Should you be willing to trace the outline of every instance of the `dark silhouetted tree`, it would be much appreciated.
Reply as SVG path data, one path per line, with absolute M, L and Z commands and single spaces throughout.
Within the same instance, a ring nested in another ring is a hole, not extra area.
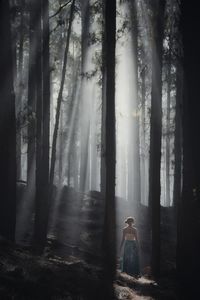
M 199 31 L 199 14 L 198 3 L 196 2 L 191 6 L 188 1 L 181 1 L 181 30 L 183 41 L 183 69 L 184 73 L 183 92 L 183 177 L 183 184 L 181 201 L 180 206 L 178 230 L 178 242 L 177 263 L 178 271 L 184 282 L 184 291 L 187 287 L 189 293 L 186 298 L 195 298 L 195 294 L 198 290 L 199 284 L 198 277 L 200 265 L 200 259 L 199 255 L 200 251 L 200 224 L 199 220 L 200 212 L 200 185 L 199 181 L 200 175 L 200 144 L 198 136 L 199 136 L 199 114 L 200 110 L 199 91 L 199 63 L 200 44 L 193 37 L 197 35 Z
M 9 1 L 3 0 L 0 3 L 0 38 L 1 42 L 0 53 L 0 166 L 0 189 L 1 193 L 0 206 L 0 235 L 1 235 L 13 241 L 15 237 L 16 209 L 16 132 L 15 109 L 15 98 L 13 84 L 13 68 L 12 57 L 11 34 Z
M 50 105 L 50 81 L 49 58 L 49 5 L 48 0 L 43 0 L 38 2 L 37 13 L 38 18 L 37 23 L 37 43 L 36 66 L 36 89 L 37 93 L 36 112 L 36 152 L 36 186 L 35 209 L 35 229 L 34 231 L 35 245 L 42 248 L 44 247 L 46 241 L 48 225 L 49 207 L 49 192 L 48 194 L 49 186 L 49 139 Z
M 153 275 L 158 276 L 160 269 L 160 194 L 161 190 L 160 183 L 160 173 L 161 151 L 161 144 L 162 122 L 162 59 L 163 47 L 164 21 L 165 1 L 152 1 L 153 16 L 152 19 L 152 81 L 151 104 L 151 117 L 150 124 L 151 122 L 150 135 L 150 150 L 149 183 L 149 202 L 151 219 L 152 241 L 152 269 Z
M 19 34 L 20 32 L 19 43 L 18 65 L 17 76 L 18 74 L 17 79 L 18 88 L 16 98 L 16 112 L 20 115 L 22 111 L 22 98 L 24 86 L 23 83 L 23 73 L 24 51 L 25 31 L 25 0 L 21 0 L 20 4 L 21 8 L 20 15 L 20 28 Z M 22 175 L 21 173 L 22 167 L 21 167 L 22 147 L 22 131 L 20 127 L 20 125 L 17 131 L 17 179 L 20 180 Z
M 115 274 L 116 256 L 115 250 L 116 245 L 115 226 L 116 221 L 115 220 L 115 168 L 116 150 L 115 127 L 115 58 L 116 36 L 116 0 L 104 1 L 105 17 L 105 21 L 104 44 L 105 50 L 103 50 L 104 55 L 104 69 L 105 99 L 105 121 L 105 216 L 104 221 L 103 244 L 104 268 L 105 272 L 104 276 L 105 288 L 105 299 L 112 299 L 113 295 L 113 282 Z
M 80 139 L 81 158 L 80 159 L 80 184 L 79 188 L 81 191 L 85 191 L 87 183 L 87 171 L 89 151 L 89 122 L 87 117 L 84 113 L 81 118 Z M 81 2 L 81 20 L 82 24 L 81 41 L 81 70 L 82 76 L 86 71 L 86 62 L 89 40 L 90 17 L 90 9 L 89 0 L 86 0 Z M 84 92 L 81 97 L 81 102 L 80 104 L 81 110 L 84 110 L 85 100 L 84 96 Z M 81 85 L 82 83 L 81 89 L 84 90 L 85 79 L 83 75 Z
M 35 179 L 35 150 L 36 152 L 35 146 L 36 124 L 35 120 L 36 106 L 36 49 L 37 41 L 36 30 L 37 18 L 36 14 L 37 10 L 35 1 L 31 0 L 29 4 L 29 60 L 28 83 L 28 139 L 27 162 L 27 181 L 28 187 L 30 191 L 31 197 L 32 197 L 34 193 Z

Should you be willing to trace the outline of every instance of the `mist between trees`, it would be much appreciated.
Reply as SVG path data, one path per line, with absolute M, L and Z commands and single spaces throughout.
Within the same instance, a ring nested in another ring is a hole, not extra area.
M 1 184 L 2 198 L 0 202 L 0 234 L 19 243 L 32 243 L 39 254 L 44 251 L 47 240 L 51 237 L 87 250 L 96 249 L 100 251 L 105 272 L 106 293 L 112 297 L 112 285 L 116 270 L 116 260 L 123 221 L 129 214 L 135 217 L 141 242 L 141 267 L 151 266 L 152 274 L 156 277 L 170 266 L 182 274 L 197 271 L 196 259 L 199 247 L 194 231 L 199 230 L 199 173 L 198 143 L 196 139 L 199 104 L 193 100 L 197 95 L 197 69 L 194 63 L 198 48 L 190 38 L 190 33 L 196 26 L 194 12 L 190 6 L 177 0 L 153 1 L 138 0 L 128 1 L 63 0 L 55 1 L 12 0 L 1 2 L 1 18 L 0 35 L 3 45 L 0 51 L 1 83 L 0 90 Z M 89 231 L 85 223 L 76 224 L 84 211 L 86 220 L 98 228 L 99 240 L 93 231 Z M 182 250 L 186 238 L 190 246 Z M 187 226 L 188 221 L 193 220 L 190 231 Z M 188 28 L 185 24 L 184 19 L 191 23 Z M 186 264 L 184 257 L 191 261 Z

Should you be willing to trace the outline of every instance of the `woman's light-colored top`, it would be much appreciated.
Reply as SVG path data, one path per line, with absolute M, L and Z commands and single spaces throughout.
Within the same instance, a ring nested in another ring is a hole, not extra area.
M 135 240 L 135 234 L 131 233 L 126 233 L 125 236 L 125 240 L 130 240 L 131 241 Z

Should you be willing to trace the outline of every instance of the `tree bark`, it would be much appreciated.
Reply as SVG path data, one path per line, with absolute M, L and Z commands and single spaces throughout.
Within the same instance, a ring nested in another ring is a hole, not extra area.
M 62 177 L 63 175 L 63 152 L 64 148 L 63 146 L 64 142 L 64 138 L 65 134 L 64 135 L 63 120 L 63 110 L 61 109 L 60 121 L 59 138 L 59 168 L 58 172 L 59 176 L 59 184 L 60 186 L 63 179 Z
M 183 39 L 183 48 L 184 54 L 183 67 L 184 71 L 183 98 L 183 155 L 183 185 L 180 208 L 180 219 L 178 235 L 177 267 L 184 284 L 184 293 L 186 289 L 188 293 L 187 298 L 195 298 L 195 293 L 198 292 L 199 285 L 198 277 L 200 265 L 200 260 L 199 256 L 200 250 L 200 224 L 199 220 L 200 210 L 200 187 L 199 183 L 200 173 L 200 145 L 198 137 L 199 135 L 199 114 L 200 110 L 199 91 L 199 65 L 198 65 L 200 49 L 200 45 L 196 40 L 192 38 L 193 34 L 196 35 L 199 31 L 198 2 L 191 6 L 187 1 L 181 1 L 181 8 L 182 13 L 181 20 L 181 31 Z M 187 274 L 192 274 L 192 277 L 186 278 Z
M 106 43 L 105 36 L 105 32 L 103 29 L 102 34 L 102 99 L 101 118 L 101 156 L 100 175 L 100 188 L 103 198 L 105 198 L 105 194 L 106 182 L 105 183 L 106 177 L 106 160 L 105 156 L 106 148 L 106 102 L 106 75 L 105 71 L 106 59 L 106 50 L 105 41 Z M 105 6 L 104 8 L 105 4 L 104 4 L 102 13 L 104 14 Z
M 175 123 L 175 129 L 174 148 L 174 152 L 175 156 L 174 161 L 175 161 L 174 174 L 174 180 L 173 201 L 173 205 L 175 210 L 175 214 L 177 218 L 177 216 L 178 208 L 180 204 L 181 191 L 182 167 L 182 125 L 181 121 L 182 107 L 182 100 L 183 96 L 182 92 L 183 88 L 183 70 L 180 58 L 177 58 L 176 82 L 176 102 Z
M 105 207 L 103 241 L 104 272 L 105 271 L 104 277 L 105 295 L 105 299 L 113 299 L 113 282 L 115 277 L 116 255 L 116 244 L 115 227 L 116 223 L 115 208 L 115 169 L 116 149 L 115 126 L 115 58 L 116 36 L 116 0 L 104 1 L 105 11 L 105 42 L 104 40 L 105 54 L 105 71 L 104 75 L 105 81 L 105 98 L 106 104 L 105 127 L 106 130 L 105 135 Z
M 43 135 L 43 154 L 42 158 L 43 164 L 43 184 L 44 184 L 46 188 L 48 188 L 49 182 L 49 146 L 50 124 L 50 64 L 50 56 L 49 41 L 50 37 L 49 28 L 49 0 L 42 0 L 42 11 L 43 29 L 42 33 L 43 43 L 42 55 L 43 59 L 43 65 L 42 63 L 43 73 L 42 72 L 43 78 L 42 77 L 43 86 L 43 114 L 42 123 L 43 129 L 42 127 Z
M 89 134 L 90 130 L 89 125 L 89 120 L 87 115 L 86 117 L 85 108 L 85 98 L 86 100 L 84 93 L 85 78 L 83 76 L 81 84 L 81 89 L 82 93 L 80 106 L 81 110 L 81 114 L 80 118 L 81 118 L 80 124 L 81 122 L 80 135 L 80 147 L 81 151 L 80 153 L 81 157 L 80 164 L 80 188 L 79 186 L 80 191 L 84 191 L 87 190 L 88 184 L 88 178 L 87 174 L 88 164 L 88 160 L 89 154 L 88 156 L 89 148 Z M 82 26 L 81 49 L 81 54 L 82 58 L 81 63 L 81 72 L 83 75 L 86 70 L 86 62 L 88 46 L 89 36 L 90 17 L 89 12 L 89 0 L 86 0 L 81 3 L 81 12 Z
M 21 0 L 21 4 L 20 23 L 20 33 L 19 48 L 19 52 L 18 61 L 19 59 L 18 68 L 18 77 L 17 84 L 18 86 L 17 97 L 16 112 L 20 114 L 22 110 L 22 105 L 23 85 L 23 57 L 24 37 L 24 14 L 25 4 L 25 0 Z M 20 180 L 21 178 L 21 158 L 22 138 L 22 134 L 20 126 L 17 129 L 17 175 L 17 179 Z
M 44 212 L 43 176 L 43 148 L 42 131 L 43 119 L 42 121 L 43 115 L 43 97 L 42 92 L 43 94 L 42 83 L 42 0 L 37 1 L 36 16 L 37 14 L 36 24 L 37 48 L 35 49 L 36 53 L 36 181 L 35 208 L 35 212 L 34 235 L 34 241 L 36 249 L 43 249 L 44 244 L 43 231 L 42 216 Z
M 133 103 L 133 108 L 137 115 L 133 119 L 132 125 L 133 131 L 133 149 L 130 149 L 133 157 L 132 161 L 132 170 L 133 174 L 129 174 L 129 201 L 133 201 L 134 210 L 137 210 L 138 206 L 141 201 L 141 185 L 140 162 L 140 149 L 139 126 L 139 117 L 137 113 L 139 105 L 138 94 L 138 25 L 137 4 L 135 0 L 130 2 L 130 12 L 132 23 L 132 29 L 133 51 L 133 61 L 135 76 L 135 80 L 133 83 L 135 90 L 135 103 Z M 129 161 L 129 166 L 131 163 Z M 134 213 L 137 214 L 137 211 Z
M 145 113 L 146 97 L 146 86 L 145 82 L 146 78 L 146 68 L 144 64 L 143 67 L 141 74 L 142 83 L 141 92 L 142 96 L 142 100 L 141 121 L 141 133 L 140 137 L 141 147 L 141 201 L 143 204 L 147 204 L 146 197 L 147 199 L 147 194 L 146 183 L 147 179 L 146 178 L 147 176 L 146 171 L 147 173 L 146 166 L 146 143 L 145 145 L 146 135 L 145 125 L 146 119 Z
M 35 51 L 37 43 L 36 30 L 36 4 L 34 0 L 31 0 L 29 6 L 30 11 L 29 16 L 30 14 L 29 35 L 29 60 L 28 83 L 28 139 L 27 162 L 27 179 L 28 189 L 31 191 L 31 197 L 35 197 L 32 193 L 35 193 L 35 154 L 36 150 L 35 146 L 36 124 L 35 120 L 36 106 L 36 51 Z
M 3 0 L 0 3 L 0 38 L 1 42 L 0 53 L 0 166 L 0 189 L 1 193 L 0 208 L 0 234 L 6 238 L 14 241 L 15 237 L 16 211 L 16 132 L 15 109 L 15 99 L 13 83 L 13 68 L 11 38 L 10 12 L 9 1 Z
M 35 246 L 39 249 L 43 249 L 45 245 L 47 234 L 49 210 L 49 195 L 48 191 L 49 185 L 49 144 L 50 98 L 50 83 L 49 60 L 49 11 L 48 0 L 42 0 L 38 2 L 37 13 L 38 18 L 37 23 L 37 41 L 36 70 L 37 78 L 36 76 L 37 97 L 36 118 L 37 116 L 36 139 L 36 187 L 35 210 L 35 232 L 34 230 Z
M 160 193 L 161 189 L 160 184 L 161 143 L 162 121 L 162 65 L 163 23 L 164 14 L 165 6 L 165 1 L 154 1 L 153 10 L 153 30 L 152 53 L 152 81 L 151 104 L 151 117 L 150 122 L 151 126 L 150 131 L 150 145 L 149 188 L 149 201 L 151 220 L 152 239 L 151 260 L 152 272 L 155 277 L 159 276 L 160 268 Z
M 169 44 L 169 50 L 167 64 L 167 106 L 166 125 L 166 155 L 165 159 L 166 165 L 166 172 L 165 176 L 166 182 L 166 206 L 170 206 L 171 201 L 170 200 L 170 115 L 171 95 L 171 46 L 172 48 L 171 36 L 168 38 L 170 39 Z

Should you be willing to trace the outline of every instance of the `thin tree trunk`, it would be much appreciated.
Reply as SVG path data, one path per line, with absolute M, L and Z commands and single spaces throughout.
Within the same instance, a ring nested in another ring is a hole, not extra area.
M 75 150 L 73 153 L 73 161 L 75 162 L 74 165 L 74 188 L 77 192 L 79 188 L 78 173 L 79 175 L 79 157 L 77 151 L 77 146 Z
M 36 31 L 36 4 L 34 0 L 31 0 L 29 8 L 30 10 L 30 14 L 29 37 L 29 60 L 28 83 L 28 139 L 27 162 L 27 180 L 28 188 L 34 190 L 35 182 L 35 144 L 36 124 L 35 120 L 36 106 L 36 50 L 35 52 L 37 42 Z
M 71 177 L 71 153 L 69 153 L 68 158 L 68 168 L 67 173 L 68 183 L 68 187 L 70 187 L 71 183 L 70 184 L 71 180 L 70 181 Z
M 0 38 L 1 42 L 0 53 L 0 167 L 0 189 L 1 193 L 0 206 L 0 234 L 6 238 L 14 241 L 15 237 L 16 211 L 16 132 L 15 109 L 14 83 L 13 74 L 13 61 L 11 41 L 10 9 L 8 0 L 2 0 L 0 3 Z
M 80 139 L 81 156 L 80 165 L 80 190 L 84 192 L 87 188 L 87 184 L 88 180 L 87 175 L 88 164 L 89 140 L 89 120 L 87 115 L 86 117 L 85 108 L 85 104 L 86 106 L 85 99 L 84 90 L 85 80 L 83 76 L 82 81 L 81 88 L 82 92 L 81 101 L 80 108 L 81 106 L 81 125 L 80 132 L 81 130 Z M 90 19 L 89 10 L 89 0 L 86 0 L 81 3 L 81 12 L 82 24 L 81 53 L 82 57 L 81 66 L 81 73 L 84 74 L 86 66 L 86 62 L 88 46 Z
M 182 96 L 183 82 L 183 72 L 180 60 L 179 58 L 177 62 L 176 79 L 176 103 L 175 124 L 175 131 L 174 148 L 175 160 L 174 158 L 175 163 L 174 176 L 174 180 L 173 201 L 173 205 L 175 210 L 175 214 L 177 217 L 178 208 L 180 204 L 181 190 L 181 185 L 182 171 L 181 173 L 182 165 L 182 127 L 181 120 L 182 100 L 183 94 Z
M 166 155 L 165 159 L 166 165 L 166 172 L 165 176 L 166 182 L 166 206 L 170 206 L 171 201 L 170 200 L 170 115 L 171 95 L 171 48 L 172 44 L 171 41 L 171 37 L 170 35 L 169 51 L 167 65 L 167 107 L 166 126 Z
M 140 204 L 141 200 L 141 185 L 140 162 L 140 149 L 139 126 L 139 118 L 137 115 L 138 108 L 139 104 L 138 97 L 138 31 L 137 0 L 136 2 L 135 0 L 130 3 L 130 7 L 132 23 L 132 30 L 133 48 L 133 52 L 134 56 L 133 56 L 135 76 L 135 82 L 133 82 L 135 97 L 134 109 L 136 113 L 136 117 L 134 118 L 132 123 L 133 129 L 133 150 L 132 148 L 130 152 L 134 154 L 132 168 L 132 172 L 133 172 L 132 176 L 129 176 L 129 187 L 130 193 L 129 200 L 133 199 L 134 203 L 133 204 L 135 208 Z M 130 166 L 130 161 L 129 164 Z
M 36 32 L 37 37 L 36 60 L 36 184 L 35 207 L 35 214 L 34 235 L 34 239 L 35 245 L 37 249 L 42 249 L 44 244 L 43 233 L 42 216 L 44 212 L 43 176 L 43 148 L 42 131 L 43 119 L 42 121 L 43 115 L 43 100 L 42 77 L 42 0 L 37 1 L 37 7 L 36 11 L 37 17 L 37 23 Z
M 106 60 L 105 62 L 106 56 L 105 49 L 106 51 L 105 42 L 105 34 L 103 31 L 102 42 L 102 102 L 101 121 L 101 157 L 100 176 L 100 189 L 103 196 L 104 197 L 105 197 L 105 193 L 106 181 L 105 183 L 106 175 L 106 163 L 105 159 L 106 145 L 106 127 L 105 129 L 106 121 L 105 122 L 106 114 L 106 91 L 105 87 L 106 85 L 105 66 Z
M 37 119 L 36 152 L 36 194 L 35 217 L 35 243 L 39 248 L 43 249 L 46 241 L 48 225 L 49 207 L 49 196 L 48 192 L 49 184 L 49 137 L 50 115 L 50 82 L 49 59 L 49 11 L 48 0 L 41 0 L 38 6 L 38 20 L 37 35 L 38 39 L 37 50 L 37 99 L 37 112 L 36 110 Z
M 149 202 L 151 219 L 152 241 L 151 259 L 152 271 L 153 275 L 157 277 L 160 271 L 160 194 L 161 190 L 160 183 L 160 176 L 161 154 L 162 110 L 162 55 L 163 31 L 163 22 L 165 5 L 165 1 L 154 1 L 153 10 L 154 8 L 153 25 L 152 57 L 152 81 L 151 104 L 151 117 L 150 122 L 151 126 L 150 131 L 150 155 L 149 178 Z
M 50 104 L 50 83 L 49 60 L 49 8 L 47 0 L 41 0 L 38 5 L 37 10 L 37 14 L 38 18 L 37 23 L 37 36 L 38 38 L 36 62 L 37 70 L 37 107 L 36 114 L 37 118 L 36 151 L 36 187 L 35 210 L 35 232 L 34 230 L 35 245 L 39 250 L 43 250 L 46 241 L 48 225 L 49 209 L 49 160 L 49 148 Z
M 56 117 L 54 130 L 53 134 L 52 149 L 51 159 L 50 176 L 50 186 L 52 186 L 54 181 L 55 166 L 56 156 L 56 147 L 59 124 L 60 116 L 60 111 L 64 86 L 68 57 L 69 45 L 70 41 L 71 31 L 73 19 L 75 4 L 75 0 L 73 0 L 71 6 L 69 22 L 68 29 L 66 44 L 64 55 L 63 65 L 62 72 L 61 83 L 57 101 Z
M 105 271 L 104 275 L 105 297 L 102 299 L 111 299 L 114 297 L 113 286 L 113 282 L 115 277 L 116 255 L 116 241 L 115 228 L 116 224 L 115 205 L 115 169 L 116 149 L 115 126 L 115 58 L 116 36 L 116 0 L 104 1 L 105 9 L 105 39 L 104 43 L 105 51 L 105 74 L 104 72 L 105 80 L 106 111 L 105 122 L 106 135 L 105 138 L 105 162 L 106 168 L 105 177 L 105 212 L 104 221 L 103 244 L 104 270 Z
M 43 79 L 42 77 L 43 85 L 43 116 L 42 123 L 43 129 L 42 127 L 43 135 L 43 151 L 42 155 L 43 167 L 43 183 L 47 191 L 49 183 L 49 146 L 50 124 L 50 64 L 50 59 L 49 38 L 50 40 L 49 31 L 49 0 L 42 0 L 42 8 L 43 30 L 42 35 L 43 41 L 43 47 L 42 51 L 43 63 L 42 67 L 43 69 Z
M 19 51 L 19 55 L 18 60 L 19 58 L 18 69 L 18 81 L 17 79 L 18 86 L 17 105 L 16 109 L 19 114 L 22 110 L 22 105 L 23 85 L 23 56 L 24 36 L 24 14 L 25 0 L 21 0 L 21 5 L 20 24 L 20 32 Z M 22 138 L 22 134 L 20 126 L 17 131 L 17 179 L 20 180 L 21 178 L 21 156 Z
M 182 134 L 182 119 L 181 121 L 182 114 L 183 92 L 183 67 L 180 58 L 177 58 L 176 81 L 176 102 L 175 123 L 175 127 L 174 150 L 175 159 L 174 157 L 175 164 L 174 171 L 174 180 L 173 201 L 174 215 L 174 219 L 177 229 L 176 253 L 177 270 L 180 270 L 179 261 L 180 248 L 180 244 L 179 235 L 181 227 L 181 202 L 182 180 L 182 139 L 183 141 Z
M 92 190 L 96 190 L 98 188 L 97 185 L 97 179 L 98 165 L 97 167 L 98 161 L 96 148 L 97 146 L 97 141 L 95 128 L 95 124 L 93 121 L 92 131 L 91 136 L 92 134 L 91 148 L 91 188 Z
M 60 128 L 59 133 L 60 131 L 59 140 L 59 171 L 58 169 L 59 177 L 59 183 L 61 186 L 63 171 L 63 147 L 64 149 L 63 144 L 64 137 L 63 139 L 64 132 L 63 125 L 63 112 L 61 109 L 60 124 Z
M 141 186 L 142 184 L 141 191 L 141 200 L 143 204 L 147 204 L 146 201 L 146 197 L 147 193 L 146 188 L 146 171 L 147 173 L 146 166 L 146 159 L 145 155 L 146 150 L 145 139 L 146 134 L 145 129 L 145 119 L 146 121 L 145 114 L 146 96 L 146 86 L 145 82 L 146 76 L 146 69 L 144 65 L 141 73 L 142 83 L 141 91 L 142 97 L 142 102 L 141 121 L 141 135 L 140 139 L 141 145 Z

